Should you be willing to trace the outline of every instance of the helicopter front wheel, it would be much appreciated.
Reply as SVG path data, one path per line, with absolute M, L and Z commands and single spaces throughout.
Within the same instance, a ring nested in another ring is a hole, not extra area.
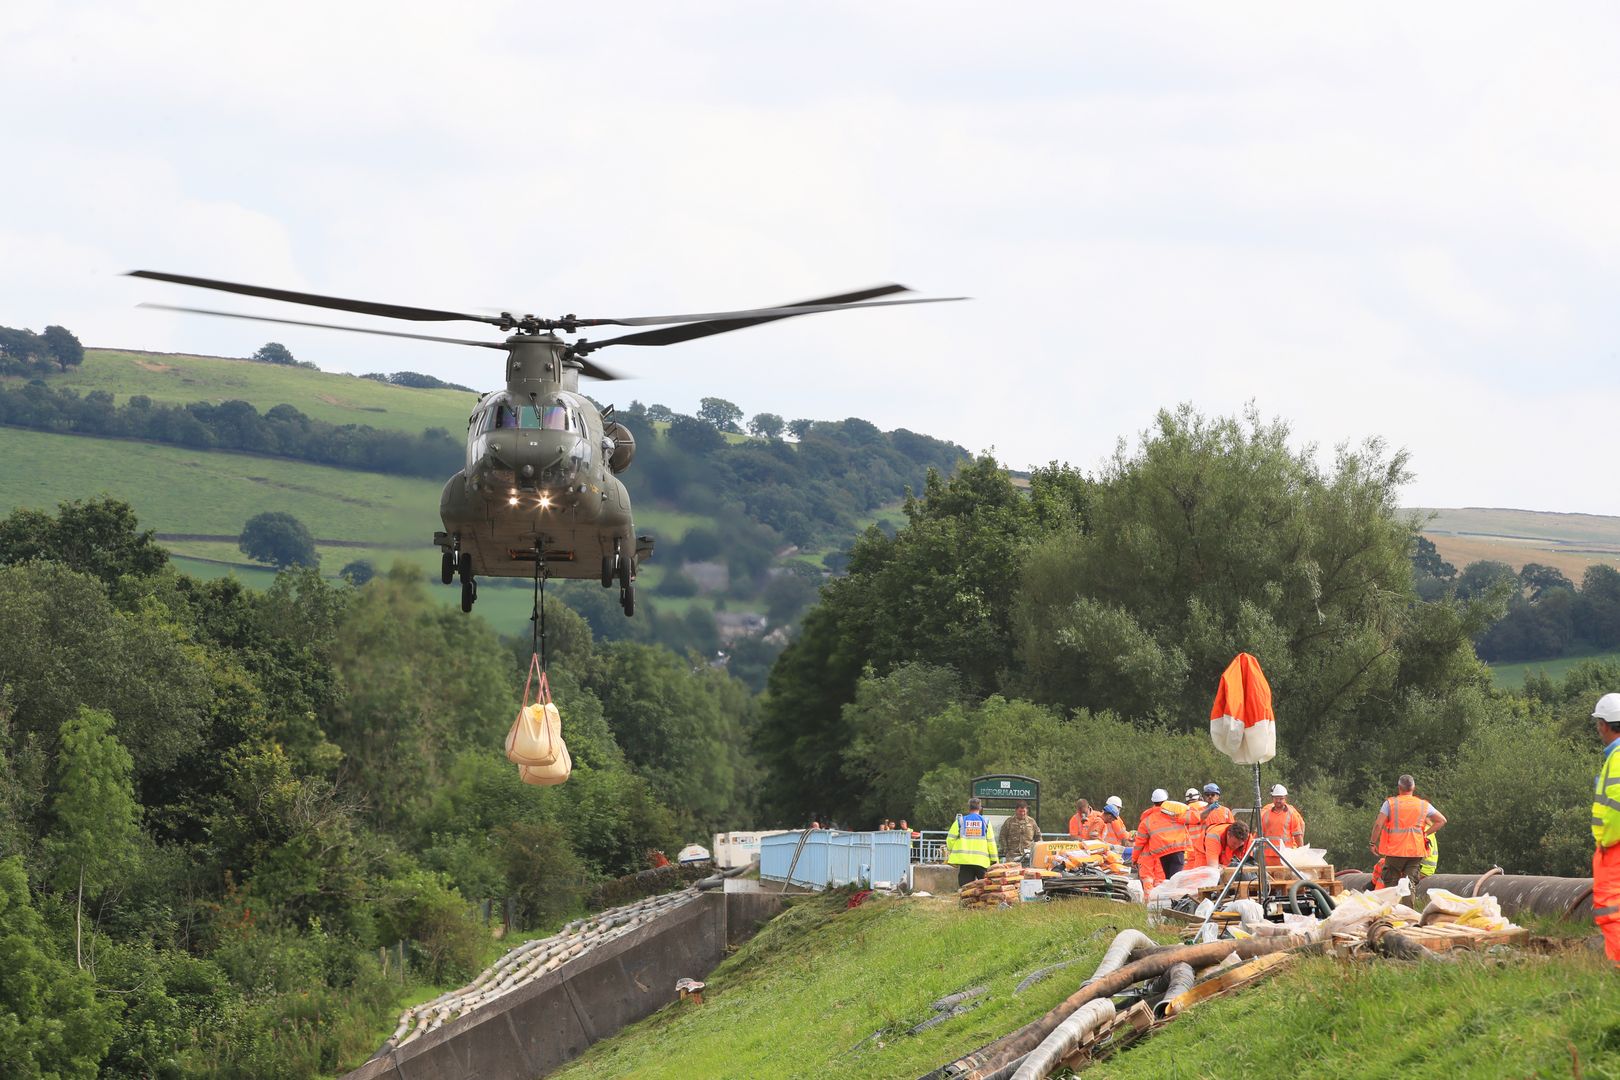
M 457 563 L 450 551 L 445 551 L 442 556 L 441 565 L 441 579 L 443 584 L 448 585 L 452 583 L 455 578 Z
M 472 558 L 469 552 L 461 552 L 459 556 L 458 563 L 459 574 L 464 585 L 472 579 Z
M 604 555 L 602 561 L 601 584 L 603 588 L 612 588 L 615 574 L 615 555 Z
M 461 602 L 461 610 L 465 613 L 471 611 L 477 597 L 477 587 L 475 579 L 464 569 L 462 579 Z
M 632 617 L 634 613 L 634 590 L 633 586 L 626 585 L 621 587 L 621 595 L 620 602 L 626 617 Z

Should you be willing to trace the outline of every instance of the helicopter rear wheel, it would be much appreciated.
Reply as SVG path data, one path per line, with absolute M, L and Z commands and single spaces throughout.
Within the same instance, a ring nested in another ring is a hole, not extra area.
M 621 589 L 621 595 L 620 602 L 626 617 L 632 617 L 634 613 L 634 591 L 633 586 L 623 586 Z
M 459 575 L 464 585 L 472 579 L 472 559 L 470 553 L 462 552 L 459 556 L 458 563 Z M 476 596 L 476 589 L 474 593 Z
M 615 556 L 611 555 L 603 555 L 602 565 L 601 584 L 603 588 L 612 588 L 615 572 Z
M 456 561 L 450 551 L 445 551 L 442 556 L 441 565 L 441 579 L 443 584 L 448 585 L 452 583 L 455 578 L 456 570 Z
M 464 613 L 471 611 L 477 597 L 477 588 L 475 579 L 468 573 L 464 571 L 462 579 L 461 602 L 461 608 Z
M 628 592 L 632 589 L 631 578 L 631 559 L 621 553 L 617 559 L 618 580 L 621 588 L 621 592 Z

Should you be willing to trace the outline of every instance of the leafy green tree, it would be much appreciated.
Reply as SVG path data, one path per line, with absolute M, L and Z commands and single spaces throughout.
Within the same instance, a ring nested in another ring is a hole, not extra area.
M 83 364 L 84 349 L 78 338 L 65 328 L 57 325 L 51 325 L 46 327 L 41 336 L 44 349 L 63 371 Z
M 953 670 L 922 663 L 907 663 L 880 677 L 869 673 L 858 682 L 854 701 L 843 706 L 843 719 L 851 739 L 843 751 L 847 771 L 862 780 L 865 793 L 859 807 L 862 818 L 907 817 L 913 814 L 919 780 L 942 762 L 958 762 L 971 739 L 970 720 L 961 707 L 963 700 L 959 676 Z
M 290 366 L 298 363 L 289 349 L 281 343 L 275 342 L 267 342 L 254 353 L 251 359 L 259 362 Z
M 155 540 L 153 530 L 140 530 L 132 507 L 124 501 L 108 498 L 62 502 L 55 516 L 36 510 L 18 509 L 0 521 L 0 564 L 15 564 L 37 559 L 59 562 L 79 572 L 94 575 L 110 585 L 126 574 L 142 576 L 158 573 L 167 563 L 167 553 Z
M 1479 560 L 1465 566 L 1456 578 L 1456 595 L 1461 599 L 1482 599 L 1497 591 L 1506 597 L 1518 596 L 1521 586 L 1518 575 L 1508 563 L 1491 560 Z
M 51 806 L 53 825 L 45 846 L 55 865 L 55 885 L 74 894 L 76 963 L 83 969 L 82 922 L 86 887 L 93 897 L 124 875 L 135 859 L 138 811 L 131 783 L 132 759 L 113 732 L 114 718 L 106 712 L 82 707 L 62 728 L 54 776 L 55 791 Z
M 368 560 L 360 559 L 346 564 L 338 574 L 352 586 L 358 588 L 363 586 L 375 576 L 377 571 L 374 565 Z
M 687 453 L 695 455 L 711 455 L 722 451 L 726 445 L 724 437 L 716 426 L 703 420 L 683 415 L 676 415 L 670 422 L 667 434 L 671 444 Z
M 1519 571 L 1518 576 L 1521 586 L 1528 594 L 1529 599 L 1533 602 L 1540 600 L 1550 590 L 1565 590 L 1573 593 L 1574 585 L 1567 576 L 1555 568 L 1536 563 L 1526 563 Z
M 781 416 L 773 413 L 761 413 L 756 415 L 749 421 L 748 430 L 752 435 L 769 439 L 779 439 L 785 429 L 785 422 Z
M 742 409 L 729 401 L 715 397 L 703 397 L 700 402 L 698 417 L 724 432 L 741 432 L 737 422 L 743 417 Z
M 274 511 L 257 514 L 247 521 L 239 538 L 239 549 L 253 559 L 280 567 L 318 565 L 319 559 L 313 538 L 306 526 L 294 516 L 285 512 Z
M 1419 575 L 1431 577 L 1444 581 L 1451 581 L 1456 576 L 1456 568 L 1441 557 L 1435 544 L 1420 533 L 1414 533 L 1414 552 L 1412 559 L 1414 569 Z
M 802 441 L 807 436 L 816 422 L 805 418 L 799 418 L 788 422 L 787 427 L 790 434 L 797 440 Z
M 1620 647 L 1620 569 L 1600 563 L 1588 567 L 1584 574 L 1574 614 L 1576 634 L 1595 647 L 1606 650 Z
M 120 1006 L 114 999 L 97 999 L 92 977 L 56 957 L 47 927 L 33 905 L 21 856 L 0 859 L 0 970 L 5 974 L 0 980 L 0 1074 L 10 1077 L 92 1078 L 112 1042 Z

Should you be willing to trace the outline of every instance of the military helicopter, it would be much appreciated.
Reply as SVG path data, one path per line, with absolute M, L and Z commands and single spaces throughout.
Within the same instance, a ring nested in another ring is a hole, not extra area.
M 606 381 L 621 377 L 587 358 L 607 346 L 664 346 L 800 315 L 857 308 L 954 301 L 965 297 L 877 299 L 911 290 L 895 283 L 776 307 L 710 313 L 620 318 L 538 317 L 531 314 L 474 314 L 349 299 L 139 269 L 130 276 L 298 304 L 417 322 L 468 321 L 486 324 L 510 334 L 504 341 L 480 341 L 160 304 L 141 305 L 174 311 L 423 340 L 506 351 L 506 388 L 481 395 L 468 420 L 465 466 L 447 481 L 439 499 L 443 531 L 434 532 L 433 543 L 442 549 L 441 579 L 447 585 L 460 578 L 462 611 L 470 612 L 477 598 L 477 576 L 534 578 L 537 590 L 545 578 L 598 579 L 603 588 L 618 586 L 625 616 L 634 614 L 634 584 L 639 563 L 653 554 L 653 538 L 636 535 L 628 492 L 617 476 L 632 464 L 636 443 L 629 429 L 579 391 L 580 376 Z M 663 327 L 595 341 L 557 337 L 595 326 Z

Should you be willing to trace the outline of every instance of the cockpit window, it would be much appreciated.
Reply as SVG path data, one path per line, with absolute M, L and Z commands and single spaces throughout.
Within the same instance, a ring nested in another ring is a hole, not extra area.
M 530 405 L 515 407 L 503 404 L 495 412 L 495 429 L 519 428 L 529 430 L 540 429 L 562 431 L 568 431 L 577 425 L 577 419 L 571 419 L 569 409 L 562 405 L 537 407 Z

